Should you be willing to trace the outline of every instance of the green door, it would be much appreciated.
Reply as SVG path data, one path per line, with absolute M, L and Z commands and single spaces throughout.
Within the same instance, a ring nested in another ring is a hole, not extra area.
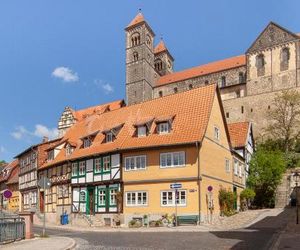
M 89 215 L 93 215 L 94 213 L 95 202 L 94 199 L 94 192 L 95 188 L 93 187 L 87 187 L 87 197 L 86 210 L 86 214 Z
M 234 202 L 234 209 L 237 210 L 237 187 L 234 186 L 233 189 L 234 195 L 235 193 L 236 198 Z

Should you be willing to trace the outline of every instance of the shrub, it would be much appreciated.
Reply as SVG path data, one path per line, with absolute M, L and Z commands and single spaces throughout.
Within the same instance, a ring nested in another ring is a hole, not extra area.
M 241 210 L 243 211 L 247 209 L 250 205 L 251 201 L 253 201 L 254 198 L 256 194 L 255 195 L 255 191 L 249 188 L 247 188 L 243 190 L 240 194 Z
M 230 216 L 234 214 L 235 214 L 234 205 L 236 201 L 236 194 L 233 192 L 232 191 L 221 188 L 219 191 L 219 202 L 221 213 L 221 215 Z

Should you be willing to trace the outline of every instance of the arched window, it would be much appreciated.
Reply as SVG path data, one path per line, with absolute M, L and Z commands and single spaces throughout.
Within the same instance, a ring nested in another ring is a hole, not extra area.
M 265 73 L 265 61 L 264 56 L 263 54 L 259 54 L 256 58 L 256 64 L 257 72 L 257 76 L 263 76 Z
M 155 62 L 155 68 L 158 72 L 159 71 L 163 69 L 163 63 L 161 59 L 157 59 Z
M 151 43 L 152 45 L 151 38 L 147 33 L 146 38 L 146 43 L 149 48 L 151 48 Z
M 138 61 L 139 57 L 137 52 L 134 52 L 133 55 L 133 59 L 134 61 Z
M 283 48 L 281 52 L 280 68 L 282 70 L 280 71 L 287 70 L 289 65 L 290 53 L 288 48 Z
M 132 34 L 131 38 L 132 46 L 136 46 L 140 44 L 140 34 L 137 32 L 136 32 Z

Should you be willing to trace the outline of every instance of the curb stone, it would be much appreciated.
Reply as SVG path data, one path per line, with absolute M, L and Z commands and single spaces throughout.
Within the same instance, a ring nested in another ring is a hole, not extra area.
M 71 242 L 70 245 L 65 248 L 65 250 L 71 250 L 75 249 L 76 245 L 76 241 L 74 239 L 70 238 L 72 240 L 72 244 Z

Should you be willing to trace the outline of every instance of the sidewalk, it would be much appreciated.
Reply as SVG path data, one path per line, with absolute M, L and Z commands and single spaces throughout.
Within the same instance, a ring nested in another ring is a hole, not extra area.
M 138 228 L 118 227 L 114 228 L 110 227 L 81 227 L 70 225 L 63 225 L 65 226 L 51 224 L 47 223 L 47 228 L 54 229 L 61 229 L 75 231 L 79 231 L 77 230 L 88 232 L 90 231 L 95 232 L 175 232 L 202 232 L 232 230 L 243 228 L 245 228 L 269 216 L 276 216 L 284 210 L 282 209 L 262 209 L 260 210 L 250 210 L 242 212 L 230 217 L 225 217 L 221 218 L 213 224 L 201 224 L 200 226 L 188 225 L 184 225 L 176 227 L 144 227 Z M 37 226 L 42 227 L 38 224 L 34 226 Z
M 280 249 L 298 249 L 296 250 L 300 249 L 300 224 L 298 224 L 296 224 L 296 209 L 293 209 L 292 214 L 289 219 L 289 221 L 287 225 L 279 234 L 277 239 L 273 245 L 271 249 L 277 250 Z M 300 207 L 299 209 L 299 216 L 300 214 Z M 299 218 L 299 223 L 300 223 L 300 216 Z
M 44 250 L 68 250 L 75 249 L 76 244 L 74 240 L 70 238 L 66 237 L 56 237 L 52 236 L 54 237 L 45 238 L 41 238 L 37 237 L 33 239 L 28 240 L 24 240 L 17 242 L 11 243 L 4 245 L 0 245 L 1 250 L 37 250 L 35 249 Z

